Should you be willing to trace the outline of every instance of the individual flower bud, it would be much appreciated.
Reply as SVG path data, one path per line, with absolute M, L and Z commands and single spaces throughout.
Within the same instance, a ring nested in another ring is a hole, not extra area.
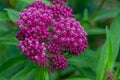
M 41 1 L 36 1 L 32 3 L 27 7 L 31 7 L 40 8 L 46 9 L 47 5 L 46 7 L 46 4 Z
M 25 29 L 22 29 L 16 34 L 16 38 L 21 41 L 22 40 L 24 40 L 27 36 L 28 38 L 28 34 L 26 30 Z
M 62 5 L 69 0 L 49 0 L 53 3 L 51 4 L 58 5 L 56 4 Z

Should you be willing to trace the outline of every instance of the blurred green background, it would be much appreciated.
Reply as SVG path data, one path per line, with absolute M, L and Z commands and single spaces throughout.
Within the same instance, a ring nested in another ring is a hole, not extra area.
M 120 80 L 120 74 L 119 70 L 120 66 L 120 58 L 119 44 L 120 40 L 118 39 L 120 34 L 120 6 L 120 0 L 69 0 L 69 2 L 65 4 L 73 9 L 73 13 L 77 16 L 74 17 L 80 22 L 87 32 L 88 34 L 89 47 L 88 48 L 83 54 L 77 57 L 73 57 L 69 59 L 69 67 L 66 69 L 62 71 L 62 70 L 52 73 L 50 73 L 50 80 L 65 80 L 71 78 L 89 78 L 87 79 L 69 79 L 72 80 L 105 80 L 100 76 L 105 76 L 109 77 L 109 74 L 105 74 L 107 71 L 112 74 L 116 77 L 115 80 Z M 20 54 L 20 50 L 17 47 L 18 43 L 19 43 L 15 36 L 18 31 L 17 25 L 15 21 L 19 18 L 18 13 L 28 6 L 28 4 L 29 4 L 35 1 L 36 0 L 0 0 L 0 80 L 41 80 L 42 79 L 37 78 L 39 76 L 38 72 L 35 71 L 39 69 L 34 67 L 34 63 L 29 60 L 25 57 Z M 41 0 L 43 1 L 47 4 L 49 5 L 50 4 L 49 0 Z M 119 42 L 114 44 L 113 43 L 112 47 L 108 47 L 112 45 L 111 41 L 115 42 Z M 114 38 L 115 37 L 110 37 L 112 35 L 115 36 L 118 36 Z M 114 67 L 115 68 L 110 68 L 110 66 Z M 108 61 L 109 66 L 105 64 L 107 64 Z M 100 70 L 103 71 L 103 72 L 98 71 Z M 109 32 L 108 28 L 109 29 L 111 30 Z M 112 54 L 107 54 L 107 53 L 111 53 Z M 106 63 L 106 58 L 107 60 L 107 62 Z M 108 51 L 108 52 L 105 51 L 109 50 Z M 107 58 L 109 56 L 108 60 Z M 109 37 L 111 38 L 110 40 Z M 33 78 L 36 77 L 35 79 Z

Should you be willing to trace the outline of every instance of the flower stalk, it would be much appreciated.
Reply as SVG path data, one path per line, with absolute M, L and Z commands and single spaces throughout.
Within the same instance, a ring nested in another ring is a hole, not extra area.
M 106 0 L 102 0 L 100 4 L 96 10 L 93 14 L 91 18 L 92 21 L 98 14 L 104 4 Z

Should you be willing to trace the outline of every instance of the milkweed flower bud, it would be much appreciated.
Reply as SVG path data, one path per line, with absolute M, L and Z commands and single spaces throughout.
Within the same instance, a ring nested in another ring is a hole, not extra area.
M 54 5 L 58 4 L 62 5 L 69 0 L 49 0 L 53 3 L 51 4 L 56 4 Z
M 37 1 L 32 3 L 27 7 L 32 7 L 39 8 L 46 9 L 47 5 L 41 1 Z
M 20 13 L 19 12 L 20 19 L 16 21 L 18 25 L 18 27 L 20 31 L 16 34 L 16 38 L 20 41 L 18 47 L 20 50 L 21 48 L 21 54 L 25 55 L 26 56 L 30 59 L 32 60 L 40 66 L 42 67 L 46 67 L 51 71 L 57 70 L 60 69 L 64 69 L 68 66 L 68 62 L 64 52 L 68 52 L 68 54 L 69 56 L 69 53 L 75 55 L 79 55 L 86 49 L 88 44 L 87 39 L 87 34 L 84 29 L 79 22 L 74 19 L 74 15 L 71 8 L 63 5 L 64 3 L 68 1 L 69 0 L 52 0 L 50 1 L 54 4 L 53 6 L 49 5 L 47 5 L 41 1 L 37 1 L 32 3 L 25 9 Z
M 25 29 L 21 29 L 16 35 L 16 38 L 21 41 L 22 40 L 23 40 L 27 37 L 28 37 L 27 31 Z

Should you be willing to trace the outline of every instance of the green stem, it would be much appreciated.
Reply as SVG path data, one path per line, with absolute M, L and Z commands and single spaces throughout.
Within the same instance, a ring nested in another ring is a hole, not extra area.
M 102 0 L 100 4 L 96 10 L 93 14 L 91 18 L 92 21 L 98 14 L 98 13 L 101 9 L 105 1 L 106 0 Z
M 57 76 L 55 80 L 59 80 L 61 76 L 62 72 L 63 71 L 59 70 Z
M 47 69 L 45 67 L 44 72 L 44 78 L 45 80 L 49 80 L 49 74 Z
M 118 66 L 114 76 L 114 78 L 116 78 L 119 72 L 120 68 L 120 66 Z
M 37 64 L 36 67 L 36 74 L 34 80 L 49 80 L 49 74 L 47 69 L 45 68 L 39 67 Z

